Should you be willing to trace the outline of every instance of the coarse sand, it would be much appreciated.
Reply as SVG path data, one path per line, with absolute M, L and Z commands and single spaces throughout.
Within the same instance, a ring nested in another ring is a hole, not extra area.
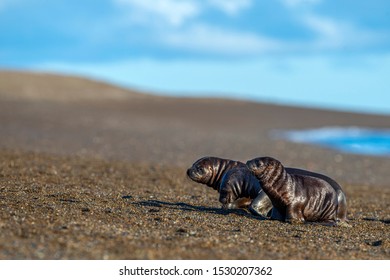
M 0 210 L 0 259 L 390 259 L 390 159 L 386 157 L 375 157 L 347 154 L 314 146 L 297 144 L 272 138 L 272 131 L 279 129 L 299 129 L 329 126 L 358 126 L 378 128 L 390 128 L 390 116 L 370 115 L 217 99 L 194 99 L 161 97 L 123 89 L 85 79 L 47 74 L 0 71 Z M 244 161 L 262 155 L 275 156 L 287 166 L 302 168 L 326 174 L 340 182 L 347 196 L 349 227 L 331 227 L 312 224 L 297 225 L 261 219 L 244 210 L 223 210 L 218 200 L 218 192 L 187 179 L 186 170 L 197 158 L 210 155 Z

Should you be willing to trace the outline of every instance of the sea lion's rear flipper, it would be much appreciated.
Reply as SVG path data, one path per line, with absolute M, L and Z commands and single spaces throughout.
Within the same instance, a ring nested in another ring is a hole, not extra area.
M 262 216 L 263 217 L 270 217 L 272 208 L 273 206 L 271 201 L 264 191 L 260 191 L 257 197 L 254 199 L 249 207 L 249 209 L 253 214 Z
M 337 208 L 337 215 L 336 213 L 337 218 L 337 222 L 338 222 L 342 223 L 347 221 L 347 206 L 345 194 L 341 191 L 341 190 L 337 192 L 337 199 L 338 203 Z

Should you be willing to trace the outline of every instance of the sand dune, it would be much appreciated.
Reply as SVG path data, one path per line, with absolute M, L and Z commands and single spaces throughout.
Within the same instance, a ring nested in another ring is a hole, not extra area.
M 0 70 L 0 97 L 4 99 L 19 100 L 42 101 L 81 102 L 79 101 L 110 100 L 120 100 L 136 98 L 145 98 L 147 94 L 128 90 L 101 82 L 95 81 L 89 79 L 72 76 L 67 76 L 41 72 L 25 72 Z

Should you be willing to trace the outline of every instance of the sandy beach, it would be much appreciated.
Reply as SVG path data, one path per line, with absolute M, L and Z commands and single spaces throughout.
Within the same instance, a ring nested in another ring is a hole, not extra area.
M 360 114 L 218 99 L 172 98 L 124 89 L 103 83 L 80 78 L 45 74 L 0 71 L 0 236 L 0 259 L 365 259 L 390 259 L 390 158 L 347 154 L 315 146 L 292 143 L 271 137 L 274 130 L 314 128 L 329 126 L 358 126 L 376 128 L 390 128 L 390 116 Z M 339 182 L 347 195 L 349 228 L 306 224 L 298 225 L 260 219 L 244 210 L 222 210 L 216 191 L 190 181 L 186 176 L 186 170 L 196 159 L 208 155 L 245 161 L 254 157 L 268 155 L 277 158 L 287 166 L 302 168 L 326 174 Z

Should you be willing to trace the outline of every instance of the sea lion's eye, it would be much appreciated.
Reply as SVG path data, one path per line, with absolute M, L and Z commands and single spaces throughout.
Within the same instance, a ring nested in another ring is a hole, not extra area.
M 197 165 L 196 170 L 198 173 L 203 174 L 204 173 L 204 169 L 202 167 L 198 166 Z

